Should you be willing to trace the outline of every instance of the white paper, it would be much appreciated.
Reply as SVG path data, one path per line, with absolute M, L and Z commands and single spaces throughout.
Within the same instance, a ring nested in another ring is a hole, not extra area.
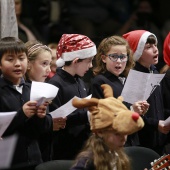
M 17 140 L 17 136 L 15 135 L 8 137 L 0 140 L 0 169 L 9 168 L 10 168 L 13 156 L 13 152 L 14 153 Z
M 164 122 L 164 126 L 170 126 L 170 117 L 168 117 Z
M 42 82 L 38 82 L 32 81 L 31 91 L 30 98 L 31 101 L 36 101 L 38 102 L 37 105 L 38 106 L 42 104 L 47 101 L 48 102 L 49 102 L 54 99 L 58 92 L 59 88 L 51 84 Z
M 76 96 L 74 97 L 65 104 L 60 107 L 57 109 L 51 112 L 50 113 L 53 119 L 54 118 L 65 117 L 70 114 L 78 108 L 75 108 L 72 104 L 72 100 L 75 98 L 82 99 Z M 92 95 L 90 95 L 86 97 L 86 99 L 90 99 Z
M 17 112 L 15 111 L 13 112 L 0 112 L 0 137 L 1 137 L 9 125 L 13 119 Z
M 124 100 L 125 101 L 132 104 L 138 101 L 143 100 L 147 100 L 152 93 L 159 84 L 160 86 L 160 81 L 162 80 L 165 75 L 166 74 L 159 74 L 145 73 L 134 70 L 131 69 L 128 75 L 126 82 L 122 91 L 121 96 L 123 96 Z

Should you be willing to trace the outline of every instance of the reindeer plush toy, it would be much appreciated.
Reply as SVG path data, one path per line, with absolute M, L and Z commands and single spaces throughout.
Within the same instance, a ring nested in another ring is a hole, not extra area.
M 105 84 L 101 85 L 101 86 L 103 90 L 104 96 L 106 98 L 102 99 L 93 98 L 89 99 L 77 99 L 75 98 L 72 103 L 74 107 L 79 108 L 85 108 L 87 107 L 90 113 L 90 122 L 91 130 L 94 132 L 100 129 L 106 128 L 110 128 L 113 129 L 119 133 L 126 134 L 128 135 L 138 131 L 139 130 L 143 128 L 144 124 L 143 120 L 142 119 L 139 114 L 129 110 L 126 106 L 122 103 L 123 99 L 120 95 L 117 99 L 113 97 L 113 91 L 112 89 L 109 85 Z

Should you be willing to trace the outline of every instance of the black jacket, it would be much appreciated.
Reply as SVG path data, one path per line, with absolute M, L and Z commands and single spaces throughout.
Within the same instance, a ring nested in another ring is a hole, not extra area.
M 65 129 L 62 129 L 53 133 L 54 135 L 54 140 L 53 149 L 54 153 L 53 159 L 73 159 L 80 150 L 82 146 L 88 137 L 90 132 L 90 128 L 87 115 L 87 111 L 84 109 L 78 109 L 75 111 L 67 116 L 66 126 Z M 52 84 L 59 88 L 58 94 L 57 95 L 52 102 L 52 103 L 49 107 L 50 111 L 52 111 L 58 108 L 66 103 L 75 96 L 82 98 L 87 97 L 87 94 L 86 89 L 84 83 L 80 78 L 76 76 L 74 77 L 65 71 L 60 68 L 58 70 L 57 68 L 57 73 L 50 79 L 48 83 Z
M 42 162 L 42 159 L 38 143 L 37 141 L 40 135 L 45 132 L 48 131 L 51 126 L 52 120 L 51 122 L 51 117 L 47 116 L 45 118 L 41 119 L 36 116 L 36 115 L 31 118 L 28 118 L 24 113 L 22 109 L 22 107 L 26 102 L 30 100 L 30 93 L 31 85 L 28 83 L 23 83 L 23 89 L 22 94 L 17 91 L 10 82 L 2 78 L 0 78 L 0 112 L 6 112 L 17 111 L 16 115 L 7 129 L 4 133 L 2 137 L 4 138 L 11 135 L 16 134 L 18 135 L 18 139 L 16 147 L 13 158 L 12 165 L 24 165 L 22 166 L 36 165 Z
M 145 124 L 144 128 L 138 132 L 139 136 L 140 143 L 142 146 L 151 148 L 158 147 L 156 148 L 161 147 L 165 144 L 166 138 L 167 135 L 165 135 L 159 132 L 158 129 L 158 124 L 159 120 L 163 120 L 165 119 L 163 103 L 161 88 L 161 84 L 160 86 L 159 84 L 150 96 L 147 101 L 150 105 L 148 112 L 143 116 L 143 121 L 144 119 Z M 156 67 L 152 65 L 150 68 L 150 70 L 143 66 L 137 62 L 134 69 L 141 72 L 148 73 L 152 70 L 153 74 L 159 74 L 159 73 L 156 69 Z
M 92 96 L 98 98 L 104 98 L 103 91 L 101 87 L 102 84 L 107 84 L 111 86 L 113 90 L 113 94 L 115 98 L 118 98 L 120 96 L 124 86 L 122 82 L 120 81 L 118 77 L 111 73 L 107 71 L 103 74 L 98 75 L 93 79 L 91 87 L 92 89 Z M 139 145 L 139 143 L 138 134 L 136 133 L 133 134 L 128 136 L 127 141 L 125 145 L 126 146 L 132 146 Z M 131 104 L 124 102 L 124 103 L 130 110 L 130 106 Z

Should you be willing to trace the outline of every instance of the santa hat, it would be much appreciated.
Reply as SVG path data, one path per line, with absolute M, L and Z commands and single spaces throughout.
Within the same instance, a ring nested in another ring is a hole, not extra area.
M 163 55 L 165 63 L 170 66 L 170 31 L 169 33 L 166 37 L 164 41 L 163 51 Z
M 58 44 L 57 49 L 57 62 L 56 60 L 57 67 L 61 67 L 65 65 L 65 61 L 71 61 L 75 59 L 76 58 L 83 59 L 93 57 L 95 54 L 96 56 L 96 45 L 86 36 L 78 34 L 63 34 Z
M 157 43 L 157 37 L 152 33 L 148 31 L 144 30 L 134 30 L 136 31 L 132 31 L 125 34 L 123 36 L 128 42 L 134 54 L 133 55 L 135 61 L 139 60 L 139 59 L 141 56 L 143 52 L 145 44 L 146 44 L 147 40 L 147 38 L 151 35 L 153 35 L 155 38 Z

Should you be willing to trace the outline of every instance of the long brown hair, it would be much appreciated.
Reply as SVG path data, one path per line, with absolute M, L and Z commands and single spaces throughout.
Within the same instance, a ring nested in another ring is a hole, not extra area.
M 97 53 L 95 57 L 95 65 L 93 69 L 94 76 L 95 75 L 97 75 L 103 73 L 107 71 L 106 66 L 106 64 L 102 61 L 102 57 L 101 56 L 105 54 L 110 50 L 111 46 L 121 45 L 125 45 L 127 50 L 127 54 L 129 59 L 128 59 L 125 69 L 122 74 L 123 74 L 126 78 L 128 74 L 130 69 L 134 67 L 135 64 L 133 60 L 132 53 L 132 52 L 127 41 L 126 41 L 123 37 L 119 36 L 114 35 L 116 36 L 111 36 L 107 38 L 103 39 L 99 45 L 98 50 L 97 48 Z
M 87 141 L 82 151 L 81 151 L 77 157 L 75 164 L 76 164 L 78 160 L 82 158 L 82 157 L 87 158 L 87 162 L 86 162 L 85 166 L 88 166 L 88 161 L 91 160 L 94 162 L 95 169 L 98 170 L 112 170 L 113 168 L 112 166 L 111 168 L 111 163 L 112 159 L 111 155 L 108 151 L 108 149 L 105 144 L 102 138 L 101 138 L 95 134 L 92 134 Z M 121 150 L 116 151 L 118 155 L 117 165 L 117 169 L 120 170 L 130 170 L 130 162 L 128 157 L 123 150 L 124 149 L 119 149 Z

